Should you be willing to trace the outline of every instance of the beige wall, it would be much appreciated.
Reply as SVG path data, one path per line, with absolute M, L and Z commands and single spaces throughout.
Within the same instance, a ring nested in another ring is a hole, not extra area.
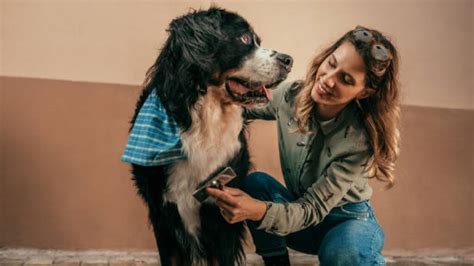
M 4 217 L 0 217 L 0 246 L 25 246 L 76 249 L 99 248 L 119 249 L 130 248 L 154 248 L 153 234 L 147 226 L 146 210 L 136 193 L 131 181 L 127 165 L 119 161 L 126 142 L 128 125 L 139 90 L 138 86 L 16 78 L 0 78 L 2 84 L 4 111 L 1 117 L 2 122 L 0 147 L 4 155 L 0 172 L 2 211 Z M 386 249 L 436 248 L 450 248 L 474 246 L 473 209 L 473 159 L 472 139 L 474 135 L 472 121 L 474 110 L 445 109 L 426 107 L 403 106 L 402 153 L 397 167 L 398 183 L 394 189 L 383 192 L 377 187 L 372 201 L 379 220 L 387 233 Z M 258 169 L 268 172 L 281 179 L 274 122 L 260 121 L 252 125 L 250 133 L 251 155 Z
M 157 50 L 165 38 L 164 29 L 172 18 L 185 12 L 188 7 L 209 7 L 208 1 L 116 1 L 0 0 L 0 246 L 23 246 L 76 249 L 97 248 L 154 248 L 153 235 L 146 226 L 146 209 L 135 194 L 126 165 L 120 162 L 119 158 L 126 141 L 128 124 L 144 73 L 156 56 Z M 376 191 L 373 201 L 380 221 L 386 230 L 388 248 L 462 247 L 474 246 L 473 209 L 470 205 L 473 201 L 473 101 L 472 97 L 473 1 L 301 1 L 216 1 L 219 5 L 238 12 L 248 18 L 262 37 L 264 45 L 294 55 L 296 62 L 291 78 L 303 77 L 308 60 L 318 49 L 357 24 L 372 26 L 388 33 L 398 46 L 402 57 L 402 77 L 404 100 L 402 130 L 402 153 L 397 169 L 400 181 L 395 188 L 386 192 Z M 280 178 L 274 123 L 259 122 L 252 125 L 250 141 L 253 156 L 259 170 L 267 171 Z
M 295 66 L 291 78 L 299 78 L 303 76 L 310 57 L 320 48 L 358 24 L 374 27 L 385 32 L 394 39 L 402 56 L 402 81 L 404 85 L 404 103 L 414 105 L 470 109 L 474 108 L 472 95 L 473 77 L 473 0 L 374 1 L 313 1 L 293 0 L 289 1 L 216 1 L 220 6 L 239 12 L 249 20 L 263 39 L 263 45 L 291 54 L 295 59 Z M 153 63 L 157 50 L 165 39 L 165 29 L 171 19 L 186 12 L 190 8 L 209 7 L 209 1 L 194 1 L 72 0 L 68 1 L 56 0 L 2 0 L 2 52 L 3 59 L 0 75 L 126 84 L 141 84 L 145 70 Z

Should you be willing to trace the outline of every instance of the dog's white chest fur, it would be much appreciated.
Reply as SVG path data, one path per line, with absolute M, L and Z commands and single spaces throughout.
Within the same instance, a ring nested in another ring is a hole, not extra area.
M 182 220 L 187 231 L 197 239 L 200 226 L 199 210 L 200 204 L 192 195 L 198 184 L 204 180 L 218 168 L 223 166 L 228 161 L 238 152 L 241 146 L 238 137 L 243 125 L 242 110 L 240 106 L 233 104 L 222 104 L 222 93 L 217 90 L 209 89 L 208 93 L 197 102 L 194 109 L 191 113 L 192 119 L 192 123 L 191 127 L 188 131 L 181 134 L 181 140 L 183 145 L 183 149 L 188 159 L 177 163 L 170 169 L 170 174 L 167 185 L 167 189 L 164 195 L 165 201 L 176 203 Z

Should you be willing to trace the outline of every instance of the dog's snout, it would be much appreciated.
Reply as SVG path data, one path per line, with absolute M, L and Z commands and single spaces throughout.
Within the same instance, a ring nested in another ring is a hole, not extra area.
M 287 70 L 291 69 L 293 62 L 293 58 L 291 56 L 284 54 L 279 54 L 277 55 L 277 59 Z

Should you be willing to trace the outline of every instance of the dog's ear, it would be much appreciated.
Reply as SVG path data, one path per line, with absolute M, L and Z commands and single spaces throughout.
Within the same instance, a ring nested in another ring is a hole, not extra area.
M 173 20 L 169 26 L 169 36 L 171 48 L 174 52 L 176 57 L 209 73 L 214 72 L 213 66 L 215 55 L 218 51 L 219 45 L 226 36 L 221 31 L 221 14 L 215 10 L 209 10 L 204 12 L 195 12 Z
M 188 130 L 192 122 L 190 113 L 200 94 L 205 94 L 209 82 L 212 78 L 212 74 L 219 70 L 215 56 L 226 35 L 221 33 L 221 25 L 225 10 L 212 8 L 205 11 L 195 11 L 173 20 L 169 26 L 169 36 L 162 48 L 160 54 L 148 72 L 144 91 L 141 102 L 137 105 L 137 109 L 143 104 L 144 100 L 149 92 L 156 89 L 160 99 L 166 110 L 184 131 Z

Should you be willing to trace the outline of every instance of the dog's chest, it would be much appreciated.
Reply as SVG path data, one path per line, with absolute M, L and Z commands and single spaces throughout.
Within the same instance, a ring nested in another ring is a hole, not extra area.
M 166 201 L 176 203 L 181 217 L 186 228 L 189 233 L 196 236 L 200 226 L 199 215 L 199 210 L 200 204 L 192 195 L 193 191 L 198 187 L 199 183 L 203 181 L 211 174 L 220 167 L 224 166 L 240 149 L 241 145 L 239 139 L 239 135 L 243 127 L 242 111 L 241 107 L 234 105 L 229 105 L 223 106 L 217 101 L 211 97 L 203 97 L 196 105 L 195 110 L 191 113 L 193 122 L 191 128 L 186 132 L 180 135 L 184 151 L 187 156 L 187 160 L 176 163 L 170 170 L 165 198 Z
M 193 122 L 191 128 L 186 132 L 181 135 L 183 149 L 186 154 L 188 159 L 183 164 L 177 167 L 189 168 L 192 172 L 195 180 L 201 182 L 219 167 L 220 167 L 233 157 L 240 148 L 239 135 L 242 129 L 243 122 L 242 115 L 242 107 L 235 105 L 221 105 L 219 101 L 212 97 L 211 95 L 200 100 L 196 105 L 195 110 L 191 113 Z

